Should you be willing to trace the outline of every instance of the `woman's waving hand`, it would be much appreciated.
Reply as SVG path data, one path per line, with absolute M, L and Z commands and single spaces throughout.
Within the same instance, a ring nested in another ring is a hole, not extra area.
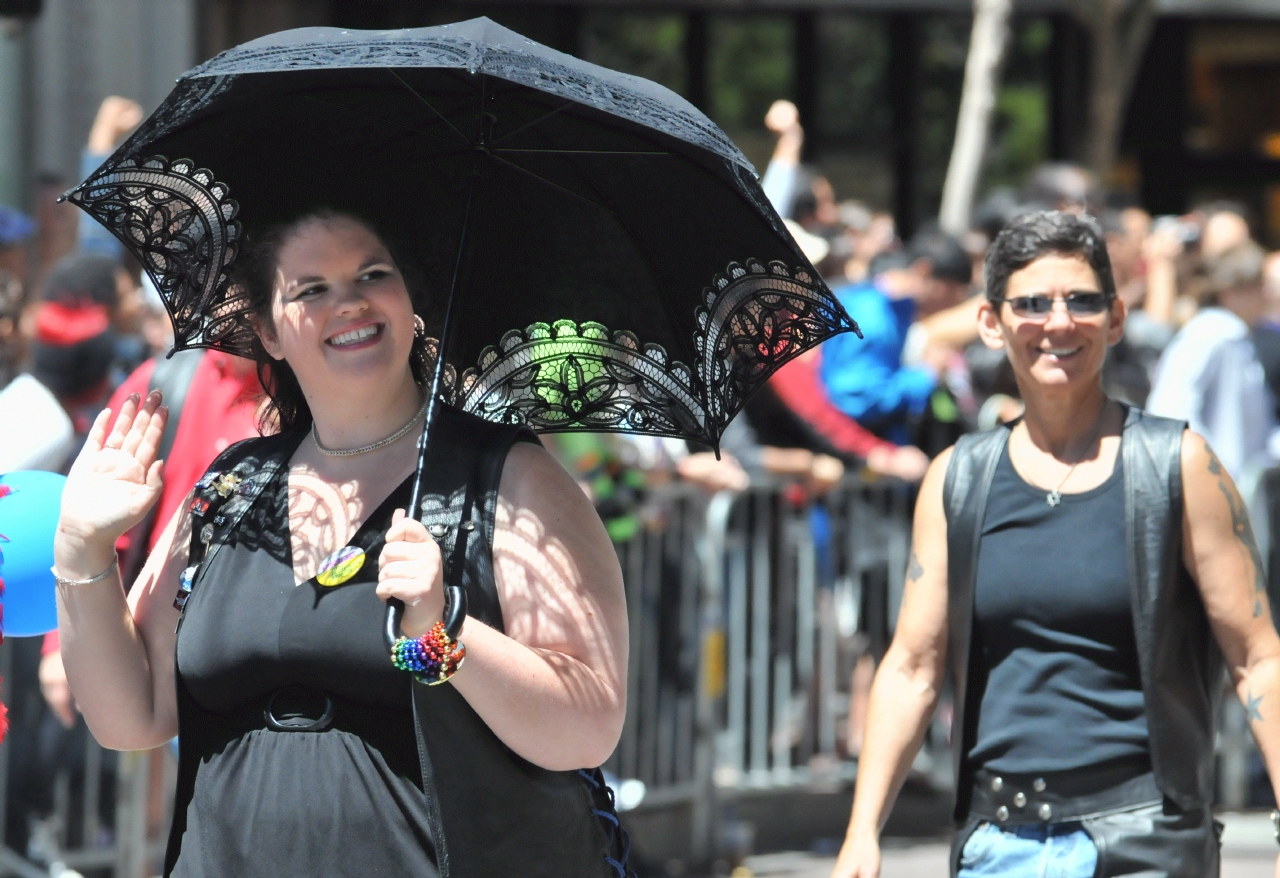
M 156 390 L 143 401 L 136 395 L 127 398 L 110 433 L 111 410 L 102 411 L 93 424 L 85 444 L 71 468 L 64 491 L 58 537 L 54 545 L 57 575 L 73 580 L 94 576 L 110 561 L 116 539 L 141 520 L 160 495 L 163 464 L 156 456 L 169 414 Z

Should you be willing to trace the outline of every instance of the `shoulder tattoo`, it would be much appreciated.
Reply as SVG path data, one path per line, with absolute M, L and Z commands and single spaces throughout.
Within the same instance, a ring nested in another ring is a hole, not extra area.
M 1218 486 L 1228 505 L 1233 531 L 1254 572 L 1254 599 L 1253 616 L 1257 618 L 1263 615 L 1267 601 L 1266 586 L 1266 578 L 1264 567 L 1250 523 L 1244 501 L 1233 484 L 1227 479 L 1225 469 L 1206 439 L 1205 449 L 1209 459 L 1208 468 L 1210 474 L 1217 477 Z

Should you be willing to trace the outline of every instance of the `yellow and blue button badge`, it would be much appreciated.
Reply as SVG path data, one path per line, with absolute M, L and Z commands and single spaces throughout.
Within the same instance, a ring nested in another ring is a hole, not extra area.
M 322 586 L 331 587 L 340 585 L 352 579 L 362 568 L 366 558 L 364 551 L 354 546 L 347 546 L 328 556 L 322 563 L 316 578 L 317 583 Z

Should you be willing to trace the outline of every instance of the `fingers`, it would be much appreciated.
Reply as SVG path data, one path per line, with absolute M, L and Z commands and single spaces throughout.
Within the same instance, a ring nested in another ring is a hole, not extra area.
M 164 460 L 155 460 L 148 469 L 146 481 L 148 486 L 157 491 L 163 487 L 163 474 Z
M 136 457 L 148 429 L 161 403 L 162 395 L 159 391 L 152 391 L 148 395 L 140 408 L 137 412 L 120 446 L 121 450 Z M 149 465 L 149 461 L 145 461 L 144 465 Z
M 393 512 L 392 524 L 388 530 L 385 541 L 388 545 L 394 542 L 428 543 L 433 541 L 425 526 L 420 522 L 407 518 L 403 509 L 398 509 Z
M 135 453 L 136 458 L 142 466 L 148 468 L 155 462 L 166 427 L 169 413 L 166 406 L 161 405 L 150 418 L 142 434 L 141 441 Z
M 131 394 L 123 403 L 112 428 L 103 443 L 105 447 L 119 449 L 123 444 L 126 436 L 134 421 L 139 406 L 140 394 Z
M 96 416 L 86 439 L 85 448 L 90 451 L 100 451 L 107 436 L 107 430 L 112 414 L 111 409 L 105 409 Z

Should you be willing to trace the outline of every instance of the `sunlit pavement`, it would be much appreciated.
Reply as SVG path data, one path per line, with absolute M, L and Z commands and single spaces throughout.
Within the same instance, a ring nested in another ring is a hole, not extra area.
M 1273 837 L 1271 824 L 1267 813 L 1219 814 L 1224 825 L 1222 878 L 1272 878 L 1277 856 L 1280 852 Z M 899 845 L 888 839 L 883 849 L 882 878 L 946 878 L 949 846 L 939 841 Z M 759 878 L 829 878 L 835 859 L 828 857 L 815 857 L 805 853 L 779 853 L 750 857 L 746 864 L 750 874 Z

